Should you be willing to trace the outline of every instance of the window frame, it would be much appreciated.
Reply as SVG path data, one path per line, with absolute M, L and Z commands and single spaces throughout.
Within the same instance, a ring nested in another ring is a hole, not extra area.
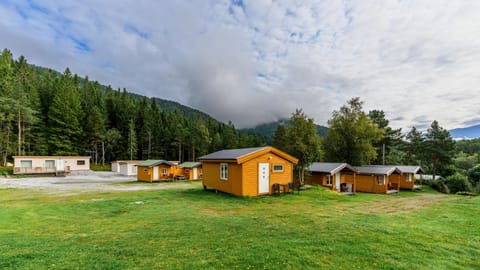
M 333 183 L 333 176 L 331 175 L 327 175 L 326 178 L 326 185 L 327 185 L 331 186 Z
M 166 176 L 167 174 L 167 168 L 161 168 L 161 174 L 162 176 Z
M 20 163 L 20 167 L 23 168 L 32 168 L 33 166 L 33 161 L 31 160 L 21 160 Z M 26 163 L 29 163 L 29 166 L 28 167 L 23 165 Z
M 86 165 L 86 161 L 84 160 L 76 160 L 76 165 L 79 166 L 85 166 Z
M 273 164 L 272 168 L 272 172 L 284 172 L 284 164 Z M 281 169 L 276 169 L 275 167 L 277 166 L 281 166 Z
M 47 168 L 54 168 L 56 167 L 55 160 L 45 160 L 44 163 L 44 167 Z M 53 166 L 48 166 L 46 165 L 51 165 L 53 162 Z M 49 163 L 51 164 L 48 164 Z
M 228 179 L 228 163 L 220 163 L 219 170 L 220 168 L 220 180 L 222 180 L 227 181 Z
M 412 180 L 412 174 L 408 173 L 405 175 L 405 181 L 407 182 L 411 182 Z
M 377 178 L 377 185 L 385 185 L 385 179 L 386 179 L 385 175 L 378 175 Z

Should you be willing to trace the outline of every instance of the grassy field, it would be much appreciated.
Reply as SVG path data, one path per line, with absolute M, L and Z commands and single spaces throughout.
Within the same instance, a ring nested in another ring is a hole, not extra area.
M 343 196 L 319 187 L 296 194 L 255 198 L 239 198 L 203 191 L 199 183 L 193 183 L 191 188 L 171 190 L 84 194 L 72 196 L 62 196 L 24 190 L 0 189 L 0 269 L 226 269 L 480 269 L 480 197 L 467 197 L 439 194 L 430 190 L 419 192 L 402 191 L 400 195 L 393 196 L 358 193 L 354 196 Z

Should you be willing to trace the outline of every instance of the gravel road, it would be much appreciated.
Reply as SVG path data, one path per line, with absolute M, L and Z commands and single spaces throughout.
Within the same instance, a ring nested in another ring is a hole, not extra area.
M 0 189 L 9 188 L 32 189 L 45 191 L 52 193 L 67 191 L 73 193 L 119 191 L 150 190 L 176 188 L 187 188 L 193 186 L 187 182 L 165 183 L 147 183 L 137 182 L 135 176 L 125 176 L 119 175 L 113 172 L 89 172 L 82 175 L 71 175 L 64 177 L 41 177 L 19 178 L 0 178 Z

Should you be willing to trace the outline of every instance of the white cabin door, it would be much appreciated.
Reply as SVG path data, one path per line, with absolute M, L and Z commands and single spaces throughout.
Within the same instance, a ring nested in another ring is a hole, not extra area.
M 340 177 L 340 173 L 336 173 L 335 176 L 335 186 L 337 191 L 340 191 L 340 180 L 341 182 Z
M 158 180 L 159 178 L 159 167 L 155 166 L 154 168 L 153 166 L 153 180 Z
M 259 163 L 259 168 L 258 175 L 259 179 L 258 180 L 259 190 L 259 194 L 265 193 L 269 193 L 270 189 L 269 178 L 269 163 Z
M 197 179 L 197 168 L 193 168 L 193 179 Z
M 56 163 L 56 170 L 59 171 L 64 171 L 65 167 L 64 169 L 65 166 L 64 165 L 64 160 L 57 160 Z

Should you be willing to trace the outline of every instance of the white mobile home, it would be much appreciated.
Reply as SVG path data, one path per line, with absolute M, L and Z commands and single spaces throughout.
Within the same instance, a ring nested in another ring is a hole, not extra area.
M 13 156 L 14 160 L 14 174 L 33 174 L 56 173 L 54 174 L 63 173 L 68 173 L 72 171 L 86 171 L 90 170 L 90 156 Z
M 137 164 L 141 162 L 137 160 L 119 160 L 117 161 L 113 161 L 112 164 L 112 172 L 115 172 L 120 174 L 123 175 L 129 176 L 133 176 L 137 175 Z

